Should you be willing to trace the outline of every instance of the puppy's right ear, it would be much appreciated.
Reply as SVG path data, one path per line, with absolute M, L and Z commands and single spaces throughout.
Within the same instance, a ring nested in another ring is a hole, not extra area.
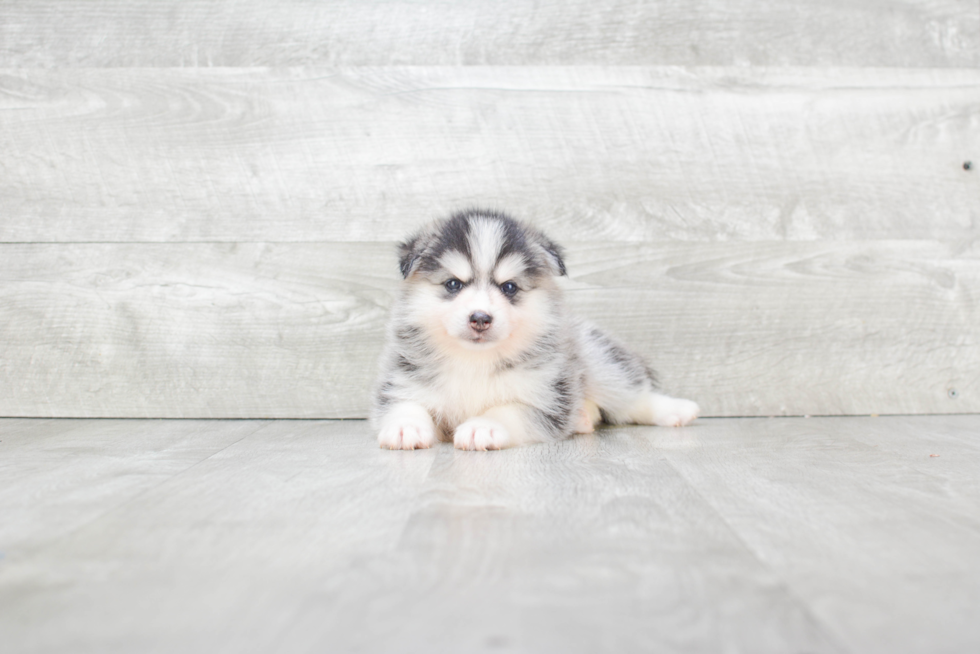
M 399 260 L 400 268 L 403 278 L 407 279 L 418 267 L 421 260 L 421 244 L 422 240 L 421 235 L 416 235 L 410 239 L 399 244 Z
M 542 234 L 539 234 L 539 242 L 544 251 L 551 270 L 553 274 L 563 276 L 567 275 L 565 265 L 563 260 L 564 256 L 564 249 Z

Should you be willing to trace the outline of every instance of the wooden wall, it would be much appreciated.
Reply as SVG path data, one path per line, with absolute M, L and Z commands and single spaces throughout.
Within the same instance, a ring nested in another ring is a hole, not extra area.
M 919 0 L 834 4 L 816 1 L 511 2 L 170 2 L 0 1 L 0 415 L 97 417 L 362 417 L 397 274 L 392 244 L 421 222 L 465 206 L 493 206 L 531 220 L 569 247 L 570 302 L 645 353 L 660 371 L 667 390 L 698 400 L 708 416 L 980 412 L 980 5 L 971 0 Z

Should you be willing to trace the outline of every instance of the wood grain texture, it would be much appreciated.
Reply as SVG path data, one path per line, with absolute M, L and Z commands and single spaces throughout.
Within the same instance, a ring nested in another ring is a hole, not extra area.
M 528 2 L 353 1 L 314 3 L 292 0 L 271 5 L 257 1 L 164 1 L 160 2 L 9 0 L 0 3 L 0 67 L 106 67 L 377 65 L 522 65 L 607 64 L 887 66 L 970 66 L 980 64 L 980 10 L 975 3 L 952 0 L 916 0 L 828 3 L 817 0 L 708 0 L 638 3 L 620 0 L 598 3 L 583 0 Z
M 330 69 L 7 70 L 0 75 L 0 242 L 242 241 L 391 241 L 422 222 L 472 204 L 495 206 L 534 220 L 559 240 L 656 242 L 666 238 L 696 241 L 854 239 L 972 239 L 980 236 L 980 172 L 963 170 L 964 160 L 980 160 L 980 70 L 651 68 L 601 67 L 401 67 Z
M 980 300 L 976 293 L 980 270 L 977 247 L 931 242 L 888 241 L 884 242 L 755 243 L 734 245 L 670 244 L 629 248 L 612 245 L 588 247 L 572 270 L 577 285 L 570 295 L 574 305 L 662 366 L 664 387 L 674 393 L 698 398 L 709 415 L 758 415 L 946 413 L 980 410 Z
M 961 652 L 975 649 L 980 643 L 980 629 L 960 627 L 974 621 L 978 606 L 977 587 L 980 579 L 980 495 L 975 473 L 980 457 L 976 416 L 929 420 L 834 419 L 799 421 L 788 440 L 786 425 L 749 420 L 715 432 L 710 447 L 676 447 L 661 433 L 655 434 L 654 445 L 670 448 L 665 454 L 672 465 L 726 521 L 758 559 L 777 574 L 813 612 L 819 622 L 833 626 L 833 633 L 854 652 Z M 929 629 L 907 628 L 911 624 L 929 624 Z M 731 459 L 749 463 L 731 466 Z
M 0 523 L 0 541 L 3 551 L 20 555 L 35 551 L 61 539 L 205 460 L 261 428 L 264 423 L 256 421 L 194 422 L 161 421 L 139 422 L 119 420 L 77 421 L 65 420 L 35 421 L 33 428 L 9 429 L 5 419 L 0 425 L 0 475 L 5 481 L 0 487 L 0 503 L 4 508 L 4 519 Z
M 398 282 L 392 243 L 328 244 L 51 244 L 0 245 L 0 415 L 99 417 L 364 417 L 388 307 Z M 706 415 L 756 415 L 948 413 L 980 410 L 980 304 L 980 254 L 976 248 L 932 242 L 889 241 L 885 242 L 782 242 L 727 244 L 569 244 L 569 301 L 577 312 L 594 319 L 646 356 L 660 372 L 665 390 L 699 401 Z
M 433 459 L 434 452 L 410 459 L 387 457 L 364 435 L 364 423 L 283 421 L 273 426 L 241 423 L 183 421 L 186 442 L 214 450 L 188 470 L 180 447 L 161 448 L 160 435 L 141 433 L 140 422 L 132 422 L 129 431 L 111 424 L 100 448 L 76 432 L 37 440 L 50 443 L 47 460 L 14 459 L 21 469 L 36 470 L 41 481 L 64 465 L 58 448 L 76 446 L 111 462 L 93 466 L 88 480 L 69 472 L 58 495 L 45 493 L 24 474 L 4 479 L 0 487 L 12 495 L 39 495 L 33 512 L 15 505 L 14 517 L 23 513 L 52 520 L 71 511 L 80 525 L 67 537 L 58 537 L 48 521 L 14 521 L 22 530 L 0 567 L 0 626 L 6 638 L 36 652 L 61 650 L 67 642 L 87 642 L 104 652 L 144 651 L 247 652 L 271 649 L 278 634 L 308 602 L 331 596 L 337 586 L 364 566 L 389 557 L 410 516 Z M 157 483 L 147 492 L 125 496 L 113 478 L 126 470 L 137 480 L 144 457 L 137 444 L 158 448 Z M 116 487 L 104 500 L 106 510 L 96 514 L 82 499 L 101 486 Z M 236 423 L 256 437 L 229 443 L 222 437 Z M 154 542 L 156 562 L 147 569 L 140 560 L 148 543 Z M 57 562 L 46 563 L 46 557 L 64 546 L 75 553 Z M 121 583 L 134 594 L 101 595 Z M 105 641 L 107 622 L 97 614 L 110 615 L 115 636 Z M 39 537 L 48 540 L 45 547 L 24 547 Z M 87 559 L 90 576 L 74 567 Z M 93 592 L 103 598 L 92 603 Z
M 491 453 L 456 452 L 447 443 L 416 453 L 380 451 L 364 422 L 53 421 L 8 449 L 0 442 L 0 497 L 21 499 L 7 507 L 0 541 L 0 627 L 6 646 L 16 652 L 374 652 L 761 652 L 960 653 L 980 648 L 975 616 L 980 607 L 980 491 L 975 472 L 980 463 L 977 416 L 705 421 L 683 429 L 617 428 L 559 443 Z M 67 531 L 58 522 L 69 515 L 75 524 Z M 68 452 L 78 460 L 64 470 Z
M 0 414 L 105 417 L 363 417 L 367 390 L 373 378 L 387 306 L 398 275 L 393 265 L 389 275 L 375 261 L 392 259 L 392 245 L 315 244 L 280 246 L 268 244 L 184 245 L 130 245 L 2 246 L 4 336 L 0 364 L 3 386 L 13 391 Z M 74 409 L 59 408 L 65 397 Z

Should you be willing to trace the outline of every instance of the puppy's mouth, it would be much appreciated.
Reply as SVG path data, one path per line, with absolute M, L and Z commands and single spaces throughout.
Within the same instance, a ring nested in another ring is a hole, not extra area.
M 473 347 L 481 348 L 494 345 L 496 344 L 496 339 L 484 332 L 471 331 L 462 341 L 465 345 Z

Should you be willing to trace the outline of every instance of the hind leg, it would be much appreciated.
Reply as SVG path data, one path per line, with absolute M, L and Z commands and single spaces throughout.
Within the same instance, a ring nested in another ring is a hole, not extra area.
M 651 391 L 644 391 L 636 399 L 628 410 L 628 416 L 631 423 L 675 427 L 687 425 L 699 416 L 699 406 L 693 401 L 671 397 Z
M 699 406 L 690 400 L 674 398 L 655 392 L 656 381 L 654 373 L 641 358 L 598 328 L 583 322 L 578 326 L 582 357 L 587 369 L 586 406 L 594 409 L 581 418 L 577 430 L 584 432 L 601 417 L 610 424 L 623 424 L 628 423 L 667 426 L 684 426 L 698 417 Z
M 574 433 L 585 434 L 593 433 L 596 425 L 602 423 L 601 411 L 598 405 L 593 401 L 589 399 L 585 399 L 582 406 L 577 414 L 573 429 Z

